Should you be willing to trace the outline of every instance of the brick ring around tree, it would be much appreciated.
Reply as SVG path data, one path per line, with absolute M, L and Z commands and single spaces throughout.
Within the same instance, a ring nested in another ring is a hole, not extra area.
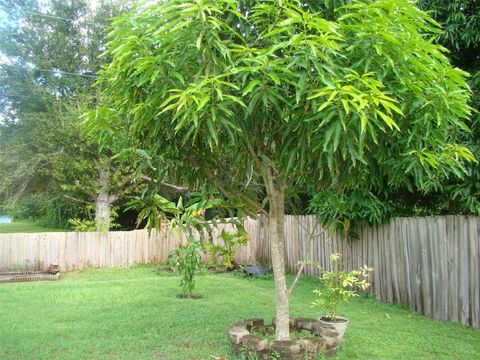
M 255 358 L 265 360 L 272 359 L 295 360 L 312 359 L 321 354 L 328 356 L 335 355 L 337 346 L 340 342 L 340 336 L 331 325 L 321 323 L 317 320 L 306 318 L 290 318 L 289 324 L 292 335 L 297 331 L 305 331 L 310 333 L 309 336 L 290 340 L 274 340 L 270 342 L 265 338 L 257 334 L 275 334 L 275 317 L 272 321 L 272 325 L 265 325 L 264 320 L 257 318 L 237 322 L 229 328 L 228 333 L 232 348 L 235 353 L 242 353 L 249 358 Z

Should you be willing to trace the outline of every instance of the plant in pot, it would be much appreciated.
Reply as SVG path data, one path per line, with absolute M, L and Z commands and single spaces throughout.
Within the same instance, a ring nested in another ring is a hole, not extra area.
M 247 245 L 248 241 L 248 235 L 244 229 L 238 229 L 235 233 L 231 233 L 222 229 L 220 236 L 225 246 L 209 243 L 205 244 L 205 250 L 214 256 L 223 258 L 223 265 L 227 271 L 231 271 L 237 267 L 234 258 L 236 251 L 242 246 Z
M 359 296 L 357 289 L 365 290 L 371 285 L 367 282 L 369 273 L 374 270 L 365 265 L 359 269 L 346 272 L 340 268 L 341 258 L 341 254 L 336 253 L 331 255 L 332 271 L 324 271 L 320 278 L 323 285 L 321 289 L 313 290 L 319 297 L 311 304 L 322 309 L 326 312 L 319 320 L 334 327 L 339 334 L 341 341 L 348 325 L 349 320 L 344 317 L 338 316 L 337 311 L 337 306 L 339 301 L 347 302 L 350 298 Z

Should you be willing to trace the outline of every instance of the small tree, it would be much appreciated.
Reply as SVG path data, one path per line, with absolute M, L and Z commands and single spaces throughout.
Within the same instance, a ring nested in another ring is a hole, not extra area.
M 320 278 L 323 287 L 314 291 L 319 297 L 311 304 L 314 306 L 324 309 L 326 318 L 333 321 L 337 320 L 337 307 L 339 301 L 347 302 L 350 298 L 359 296 L 355 288 L 365 290 L 371 285 L 367 282 L 369 273 L 374 270 L 364 265 L 360 269 L 347 272 L 340 268 L 341 258 L 341 254 L 336 253 L 331 255 L 332 272 L 324 270 Z
M 201 263 L 201 252 L 202 248 L 199 241 L 193 237 L 189 236 L 185 245 L 179 246 L 170 253 L 168 258 L 170 266 L 178 272 L 181 276 L 180 285 L 182 287 L 183 293 L 191 298 L 193 297 L 193 291 L 195 287 L 195 282 L 194 277 L 197 270 L 199 270 Z
M 315 189 L 373 187 L 380 180 L 395 186 L 406 185 L 427 188 L 442 175 L 454 170 L 461 176 L 464 158 L 473 159 L 471 152 L 456 143 L 459 135 L 468 129 L 461 119 L 467 119 L 470 112 L 467 102 L 469 93 L 463 72 L 450 66 L 441 48 L 430 41 L 430 33 L 439 31 L 436 24 L 408 0 L 314 1 L 299 2 L 288 0 L 206 0 L 188 1 L 172 0 L 153 5 L 140 4 L 130 13 L 114 21 L 107 53 L 113 60 L 104 73 L 112 108 L 118 109 L 123 126 L 127 127 L 134 147 L 142 148 L 157 160 L 158 176 L 175 178 L 193 186 L 203 185 L 215 189 L 250 211 L 268 214 L 276 298 L 276 339 L 289 339 L 288 312 L 289 292 L 286 285 L 284 255 L 284 200 L 287 192 L 307 186 Z M 268 200 L 268 211 L 254 200 Z

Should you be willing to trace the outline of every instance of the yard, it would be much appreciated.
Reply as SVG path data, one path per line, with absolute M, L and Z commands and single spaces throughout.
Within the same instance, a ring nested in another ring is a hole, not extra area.
M 259 317 L 271 319 L 274 309 L 274 286 L 272 277 L 248 279 L 241 276 L 204 274 L 198 277 L 197 291 L 205 297 L 199 300 L 178 299 L 176 295 L 179 291 L 177 277 L 155 272 L 155 267 L 142 266 L 132 269 L 91 270 L 67 274 L 58 282 L 47 282 L 4 284 L 0 285 L 0 359 L 212 359 L 211 355 L 233 359 L 230 353 L 226 332 L 229 325 L 244 318 Z M 341 306 L 340 313 L 350 318 L 351 323 L 346 335 L 346 340 L 334 359 L 475 359 L 480 357 L 480 331 L 456 324 L 437 322 L 416 314 L 404 308 L 380 303 L 371 298 L 361 297 Z M 313 296 L 312 290 L 317 286 L 316 280 L 304 278 L 300 281 L 291 300 L 291 316 L 317 317 L 317 311 L 310 306 Z
M 44 227 L 38 224 L 32 222 L 24 221 L 15 221 L 11 223 L 0 224 L 0 234 L 5 233 L 25 233 L 48 232 L 54 232 L 67 231 L 64 229 L 52 228 Z

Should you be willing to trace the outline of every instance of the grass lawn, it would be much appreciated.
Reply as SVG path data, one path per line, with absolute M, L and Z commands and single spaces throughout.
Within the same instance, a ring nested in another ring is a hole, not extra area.
M 28 222 L 15 221 L 8 224 L 0 224 L 0 233 L 25 233 L 48 232 L 62 232 L 69 231 L 64 229 L 50 228 L 43 227 L 34 223 Z
M 196 292 L 205 295 L 201 300 L 179 299 L 175 296 L 179 292 L 177 276 L 157 275 L 150 266 L 131 269 L 88 270 L 83 272 L 67 274 L 59 281 L 10 284 L 0 284 L 0 359 L 211 359 L 211 355 L 233 358 L 230 353 L 226 331 L 229 325 L 244 318 L 259 317 L 272 319 L 274 302 L 272 278 L 246 279 L 237 275 L 199 275 Z M 345 336 L 346 340 L 334 359 L 480 359 L 480 331 L 456 324 L 436 322 L 400 307 L 379 303 L 371 298 L 361 297 L 341 306 L 340 313 L 350 318 L 351 323 Z M 316 283 L 314 279 L 301 279 L 291 299 L 291 315 L 295 317 L 303 316 L 318 317 L 317 310 L 310 307 Z

